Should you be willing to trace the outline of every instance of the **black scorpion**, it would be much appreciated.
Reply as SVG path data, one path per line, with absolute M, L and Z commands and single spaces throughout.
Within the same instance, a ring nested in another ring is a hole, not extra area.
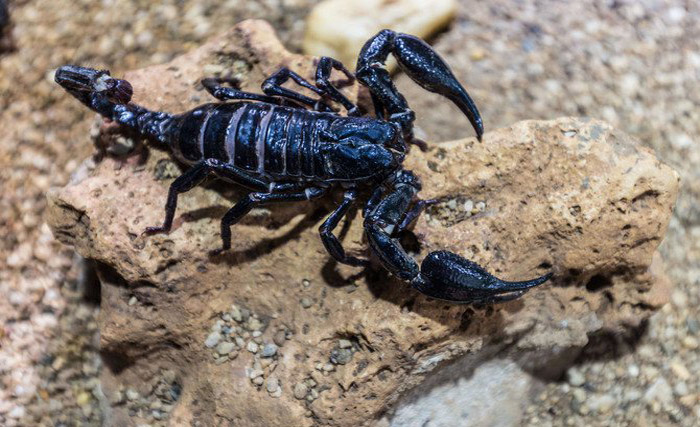
M 429 253 L 420 266 L 400 246 L 397 235 L 412 223 L 426 205 L 425 201 L 415 201 L 422 184 L 412 172 L 401 168 L 410 144 L 423 144 L 413 134 L 414 113 L 394 85 L 384 65 L 389 53 L 395 57 L 404 72 L 425 89 L 442 95 L 457 105 L 470 121 L 480 141 L 483 131 L 482 119 L 473 101 L 445 63 L 429 45 L 414 36 L 383 30 L 369 40 L 361 50 L 354 75 L 338 61 L 327 57 L 319 58 L 315 86 L 287 68 L 283 68 L 262 83 L 264 95 L 240 91 L 231 80 L 207 78 L 202 81 L 204 88 L 219 101 L 240 101 L 205 104 L 179 115 L 151 111 L 130 102 L 133 90 L 127 81 L 110 77 L 109 72 L 69 65 L 59 68 L 55 75 L 56 82 L 87 106 L 101 115 L 171 148 L 174 157 L 191 167 L 171 184 L 165 207 L 165 218 L 162 226 L 146 228 L 145 233 L 170 232 L 179 195 L 191 189 L 211 174 L 252 190 L 229 210 L 221 221 L 222 252 L 231 248 L 231 228 L 253 208 L 266 204 L 317 199 L 336 186 L 344 190 L 344 199 L 320 227 L 321 240 L 329 253 L 338 262 L 355 266 L 367 266 L 367 260 L 347 255 L 333 231 L 355 202 L 360 188 L 373 190 L 363 209 L 365 231 L 371 248 L 385 268 L 427 296 L 459 303 L 493 303 L 515 299 L 531 288 L 548 281 L 550 273 L 529 281 L 509 282 L 496 278 L 474 263 L 446 250 Z M 333 69 L 343 72 L 350 82 L 355 78 L 369 89 L 377 118 L 362 116 L 361 110 L 329 81 Z M 314 99 L 281 86 L 290 79 L 317 94 L 320 98 Z M 331 99 L 347 109 L 347 116 L 338 115 L 325 101 Z

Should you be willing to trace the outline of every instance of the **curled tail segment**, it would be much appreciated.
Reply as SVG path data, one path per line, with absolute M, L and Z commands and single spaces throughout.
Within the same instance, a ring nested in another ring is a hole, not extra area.
M 92 110 L 103 116 L 135 131 L 147 138 L 152 138 L 164 143 L 167 142 L 167 130 L 172 122 L 173 116 L 167 113 L 151 111 L 130 102 L 133 94 L 133 87 L 128 81 L 111 77 L 109 71 L 70 65 L 59 67 L 55 74 L 55 81 L 69 93 Z

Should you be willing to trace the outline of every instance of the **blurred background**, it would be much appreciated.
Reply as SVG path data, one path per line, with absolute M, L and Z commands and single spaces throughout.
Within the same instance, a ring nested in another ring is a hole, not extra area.
M 652 318 L 641 337 L 614 337 L 602 347 L 587 348 L 579 361 L 559 382 L 548 384 L 529 406 L 523 425 L 695 425 L 700 417 L 700 290 L 700 146 L 700 2 L 676 0 L 610 0 L 573 2 L 549 0 L 494 0 L 487 2 L 457 0 L 447 15 L 414 24 L 433 35 L 430 40 L 472 95 L 481 111 L 487 130 L 509 125 L 522 119 L 548 119 L 566 115 L 599 117 L 636 138 L 682 175 L 682 191 L 661 251 L 675 288 L 670 303 Z M 9 2 L 9 22 L 0 34 L 0 157 L 0 425 L 100 425 L 102 412 L 98 404 L 100 363 L 96 322 L 99 306 L 80 290 L 86 279 L 78 256 L 55 241 L 44 222 L 45 192 L 52 186 L 64 186 L 79 163 L 93 152 L 89 137 L 94 115 L 53 84 L 53 69 L 68 63 L 110 69 L 116 76 L 126 70 L 166 62 L 246 18 L 265 18 L 277 29 L 279 37 L 290 50 L 320 49 L 305 40 L 305 33 L 325 34 L 319 20 L 307 20 L 316 0 L 167 0 L 156 2 L 141 0 L 0 0 L 0 6 Z M 429 94 L 399 73 L 394 78 L 418 116 L 417 123 L 428 140 L 439 141 L 473 135 L 470 127 L 456 108 L 436 95 Z M 395 0 L 367 2 L 366 9 L 357 11 L 369 28 L 389 25 L 371 5 L 414 8 L 422 2 Z M 351 27 L 335 25 L 334 38 L 342 40 Z M 437 12 L 427 1 L 422 3 L 428 17 Z

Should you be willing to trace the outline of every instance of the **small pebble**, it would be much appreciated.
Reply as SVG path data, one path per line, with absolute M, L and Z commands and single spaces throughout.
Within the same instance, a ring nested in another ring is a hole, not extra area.
M 333 364 L 337 364 L 342 365 L 347 364 L 352 358 L 353 354 L 351 350 L 346 348 L 339 349 L 332 349 L 330 356 L 330 360 Z
M 312 306 L 314 301 L 309 298 L 305 297 L 301 299 L 301 304 L 303 308 L 308 308 Z
M 249 352 L 253 353 L 257 353 L 259 345 L 252 341 L 250 341 L 249 343 L 248 341 L 247 347 L 246 347 Z
M 340 339 L 339 341 L 338 339 L 338 344 L 339 348 L 344 349 L 350 348 L 352 347 L 352 343 L 350 340 L 344 339 Z
M 126 396 L 129 401 L 133 401 L 139 398 L 139 393 L 133 389 L 130 388 L 126 390 Z
M 570 385 L 577 387 L 582 386 L 585 382 L 585 378 L 581 372 L 575 367 L 571 367 L 567 372 L 567 379 Z
M 660 402 L 670 402 L 673 398 L 672 394 L 672 390 L 667 381 L 663 377 L 659 377 L 655 382 L 650 385 L 644 395 L 644 400 L 649 403 Z
M 222 342 L 217 346 L 216 350 L 219 355 L 226 355 L 232 352 L 235 348 L 235 344 L 231 342 Z
M 25 408 L 22 406 L 16 406 L 11 410 L 9 411 L 8 416 L 11 418 L 18 419 L 24 417 L 25 413 Z
M 464 210 L 469 213 L 470 213 L 473 211 L 474 207 L 474 202 L 471 200 L 466 200 L 464 204 Z
M 308 392 L 308 387 L 303 383 L 301 382 L 294 385 L 293 394 L 296 399 L 301 400 L 305 398 Z
M 252 381 L 254 384 L 259 386 L 263 384 L 264 382 L 264 378 L 261 376 L 254 378 Z
M 639 376 L 640 371 L 639 366 L 635 364 L 632 364 L 628 366 L 627 371 L 628 375 L 635 378 L 638 376 Z
M 284 330 L 281 330 L 276 332 L 273 338 L 273 342 L 279 347 L 283 346 L 286 340 L 286 334 Z
M 274 393 L 280 388 L 279 384 L 279 380 L 275 377 L 272 376 L 267 379 L 266 384 L 266 389 L 270 394 Z
M 138 300 L 135 296 L 131 296 L 131 297 L 128 302 L 128 305 L 131 306 L 135 305 L 138 301 Z
M 691 375 L 687 368 L 684 365 L 677 361 L 673 361 L 670 365 L 671 372 L 672 371 L 675 375 L 675 376 L 684 381 L 689 379 Z
M 260 320 L 254 317 L 250 317 L 247 323 L 247 328 L 252 331 L 258 331 L 262 330 L 264 325 L 263 324 Z
M 76 402 L 79 406 L 83 406 L 89 403 L 90 401 L 90 394 L 86 392 L 82 392 L 76 397 Z
M 219 342 L 221 338 L 221 334 L 217 331 L 214 332 L 212 332 L 206 339 L 204 345 L 208 348 L 212 348 L 216 346 Z
M 698 340 L 694 337 L 690 336 L 686 336 L 682 341 L 683 346 L 689 349 L 694 350 L 698 348 Z
M 307 396 L 307 400 L 310 402 L 318 398 L 319 395 L 317 390 L 313 389 L 311 389 L 309 394 Z
M 613 396 L 605 394 L 607 395 L 596 396 L 588 400 L 588 404 L 590 409 L 599 413 L 604 414 L 609 412 L 613 408 L 616 403 L 616 400 Z
M 265 344 L 261 353 L 262 357 L 268 358 L 274 356 L 277 352 L 278 348 L 277 345 L 270 343 L 266 344 Z
M 681 381 L 674 386 L 674 393 L 678 396 L 684 396 L 689 394 L 689 389 L 685 381 Z
M 241 323 L 243 319 L 242 316 L 240 309 L 236 306 L 232 305 L 230 312 L 229 312 L 233 320 L 234 320 L 239 323 Z

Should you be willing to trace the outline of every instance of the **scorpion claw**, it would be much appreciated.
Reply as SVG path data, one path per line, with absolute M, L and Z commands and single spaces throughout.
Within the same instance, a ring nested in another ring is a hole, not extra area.
M 414 288 L 427 295 L 438 299 L 466 303 L 489 303 L 510 301 L 522 295 L 528 290 L 545 282 L 551 278 L 552 274 L 548 273 L 540 277 L 528 281 L 514 282 L 504 281 L 490 274 L 477 264 L 451 252 L 443 251 L 436 251 L 429 254 L 422 263 L 421 272 L 411 283 Z

